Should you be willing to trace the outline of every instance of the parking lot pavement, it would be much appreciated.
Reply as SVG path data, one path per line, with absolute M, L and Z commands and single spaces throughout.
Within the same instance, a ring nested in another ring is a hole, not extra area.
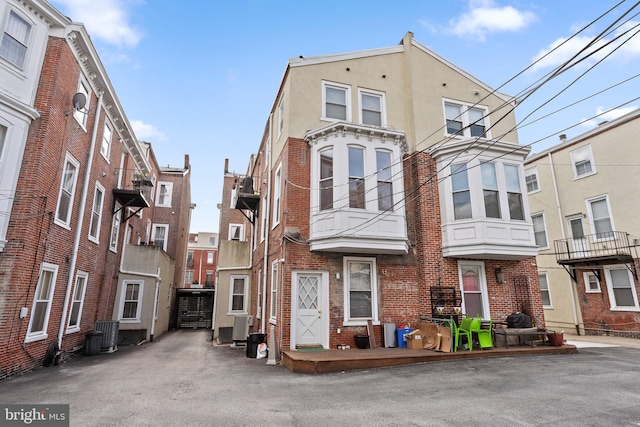
M 489 426 L 511 426 L 640 425 L 640 350 L 628 347 L 586 347 L 571 355 L 521 356 L 441 362 L 318 375 L 294 374 L 282 366 L 266 366 L 266 359 L 248 359 L 243 349 L 212 346 L 207 331 L 180 330 L 167 333 L 155 342 L 137 346 L 121 347 L 116 353 L 73 357 L 61 366 L 46 368 L 0 381 L 0 403 L 69 403 L 71 426 L 325 426 L 329 425 L 452 426 L 462 425 Z

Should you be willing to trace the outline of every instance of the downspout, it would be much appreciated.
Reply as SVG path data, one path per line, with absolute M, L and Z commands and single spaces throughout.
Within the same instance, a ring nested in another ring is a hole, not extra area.
M 161 282 L 160 275 L 160 267 L 158 267 L 157 272 L 157 278 L 155 282 L 155 289 L 153 309 L 152 316 L 152 321 L 150 335 L 150 342 L 153 342 L 155 327 L 156 320 L 157 307 L 159 300 L 160 280 Z
M 547 155 L 549 162 L 551 171 L 554 193 L 556 200 L 556 204 L 562 239 L 566 239 L 565 224 L 560 201 L 554 167 L 551 153 L 550 151 Z M 574 290 L 574 282 L 570 278 L 570 290 L 572 309 L 573 318 L 574 322 L 574 326 L 578 335 L 580 335 L 578 322 L 577 315 L 577 305 Z
M 263 300 L 261 322 L 261 330 L 264 334 L 266 326 L 266 295 L 268 271 L 270 267 L 268 264 L 268 260 L 270 229 L 270 210 L 271 188 L 271 163 L 272 129 L 273 113 L 271 113 L 269 117 L 269 133 L 266 159 L 267 179 L 267 193 L 265 211 L 265 235 L 263 261 Z
M 69 268 L 69 275 L 65 292 L 65 296 L 58 335 L 58 348 L 62 350 L 62 341 L 66 327 L 66 322 L 75 275 L 75 271 L 79 246 L 82 232 L 85 208 L 86 208 L 87 196 L 93 161 L 100 115 L 102 108 L 102 98 L 103 94 L 99 92 L 98 97 L 98 103 L 92 133 L 88 155 L 87 165 L 83 184 L 77 224 Z

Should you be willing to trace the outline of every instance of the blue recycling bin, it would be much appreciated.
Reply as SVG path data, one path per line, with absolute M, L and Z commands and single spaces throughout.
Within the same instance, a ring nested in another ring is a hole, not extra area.
M 398 328 L 396 329 L 397 341 L 397 347 L 400 348 L 407 348 L 407 342 L 406 344 L 405 334 L 409 333 L 413 331 L 413 328 Z

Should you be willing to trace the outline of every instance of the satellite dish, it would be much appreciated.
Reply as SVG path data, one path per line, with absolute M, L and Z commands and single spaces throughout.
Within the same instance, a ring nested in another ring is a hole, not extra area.
M 74 95 L 72 99 L 73 107 L 77 110 L 79 110 L 85 107 L 87 99 L 85 94 L 79 92 Z

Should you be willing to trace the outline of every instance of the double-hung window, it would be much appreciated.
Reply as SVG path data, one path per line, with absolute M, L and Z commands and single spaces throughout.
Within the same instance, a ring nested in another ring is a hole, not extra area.
M 121 217 L 121 210 L 122 208 L 120 204 L 116 203 L 115 208 L 116 213 L 113 214 L 112 221 L 109 246 L 110 251 L 115 252 L 117 251 L 119 232 Z
M 601 293 L 600 284 L 598 277 L 594 273 L 590 272 L 583 272 L 583 277 L 585 285 L 585 293 Z
M 0 44 L 0 56 L 13 64 L 22 70 L 24 67 L 30 40 L 32 25 L 20 16 L 15 11 L 10 11 Z
M 375 258 L 353 257 L 344 257 L 344 264 L 346 284 L 345 285 L 345 305 L 344 320 L 347 325 L 350 322 L 360 322 L 370 320 L 377 321 L 377 288 L 376 263 Z
M 247 288 L 248 278 L 247 276 L 231 275 L 230 279 L 229 306 L 229 314 L 238 314 L 247 312 Z
M 273 191 L 273 217 L 272 228 L 279 224 L 280 220 L 281 202 L 282 176 L 282 165 L 279 165 L 275 173 Z
M 487 121 L 486 117 L 487 109 L 483 107 L 473 106 L 446 101 L 444 105 L 446 128 L 446 134 L 451 135 L 470 137 L 487 137 Z
M 386 127 L 385 108 L 385 102 L 384 93 L 358 89 L 360 104 L 360 123 L 369 125 Z
M 524 208 L 519 175 L 518 166 L 512 165 L 504 165 L 504 170 L 510 216 L 511 220 L 524 220 Z
M 43 263 L 41 267 L 35 292 L 27 334 L 25 342 L 29 342 L 47 338 L 47 329 L 54 292 L 55 285 L 58 269 L 57 265 L 47 263 Z
M 498 186 L 496 172 L 495 163 L 482 163 L 481 168 L 483 188 L 483 193 L 485 209 L 485 214 L 487 218 L 501 218 L 499 196 Z
M 242 224 L 230 224 L 229 227 L 229 240 L 244 241 L 244 228 Z
M 284 98 L 282 98 L 278 106 L 278 134 L 279 136 L 282 132 L 284 128 Z
M 207 264 L 213 264 L 214 260 L 214 253 L 212 252 L 207 252 Z
M 333 167 L 333 148 L 328 148 L 320 152 L 320 210 L 328 210 L 333 209 L 333 178 L 334 174 Z
M 79 167 L 81 165 L 69 154 L 67 154 L 65 160 L 56 213 L 55 222 L 64 227 L 69 228 L 71 220 Z
M 80 324 L 84 300 L 88 278 L 88 273 L 80 271 L 78 271 L 74 288 L 70 314 L 67 332 L 74 332 L 80 330 Z
M 391 162 L 392 156 L 391 152 L 379 150 L 376 150 L 377 174 L 378 204 L 378 209 L 381 211 L 389 211 L 393 209 L 393 196 L 392 181 Z
M 186 270 L 185 273 L 185 280 L 184 278 L 185 284 L 192 284 L 194 280 L 194 271 L 192 270 Z
M 525 171 L 525 180 L 527 188 L 527 192 L 530 193 L 536 192 L 540 190 L 539 185 L 538 173 L 537 168 L 533 168 Z
M 322 86 L 323 90 L 323 109 L 322 114 L 324 119 L 329 120 L 334 120 L 351 121 L 350 88 L 349 86 L 336 83 L 323 82 Z
M 88 116 L 87 111 L 88 106 L 85 109 L 74 109 L 73 116 L 82 127 L 82 128 L 86 129 L 87 121 Z M 90 87 L 87 82 L 82 79 L 79 80 L 77 92 L 85 95 L 86 99 L 88 105 L 90 100 Z
M 465 162 L 451 165 L 451 170 L 452 190 L 453 198 L 454 216 L 456 220 L 461 219 L 472 218 L 472 211 L 468 175 L 467 166 Z
M 365 191 L 364 168 L 364 149 L 360 147 L 350 146 L 348 150 L 349 176 L 349 207 L 363 209 L 365 208 Z
M 546 273 L 540 273 L 539 276 L 539 280 L 541 295 L 542 303 L 543 307 L 548 308 L 552 307 L 550 291 L 549 288 L 548 277 Z
M 166 252 L 167 251 L 169 224 L 153 224 L 153 236 L 154 246 L 161 248 Z
M 123 281 L 122 292 L 121 297 L 120 321 L 127 323 L 138 323 L 141 319 L 143 288 L 144 282 L 140 280 L 132 280 L 130 281 Z
M 640 311 L 638 303 L 638 299 L 632 274 L 625 265 L 613 266 L 605 268 L 605 274 L 610 302 L 611 310 L 626 311 Z
M 163 207 L 171 207 L 172 203 L 172 193 L 173 183 L 169 182 L 163 182 L 159 181 L 158 184 L 159 189 L 157 193 L 157 197 L 156 206 Z
M 106 119 L 104 127 L 102 142 L 100 150 L 101 155 L 105 158 L 108 163 L 111 148 L 112 130 L 110 125 Z
M 534 233 L 536 244 L 539 248 L 547 248 L 548 244 L 545 225 L 544 213 L 539 213 L 531 216 L 532 220 Z
M 92 214 L 89 229 L 89 239 L 97 243 L 99 240 L 99 236 L 101 221 L 102 212 L 104 197 L 105 189 L 100 183 L 96 182 L 96 186 L 94 194 L 94 198 L 92 208 Z
M 593 156 L 592 151 L 590 145 L 586 145 L 570 152 L 570 156 L 574 174 L 574 179 L 575 179 L 594 174 L 596 172 L 593 160 Z
M 589 214 L 593 229 L 596 235 L 596 240 L 613 238 L 613 228 L 607 196 L 602 196 L 600 197 L 587 200 Z

